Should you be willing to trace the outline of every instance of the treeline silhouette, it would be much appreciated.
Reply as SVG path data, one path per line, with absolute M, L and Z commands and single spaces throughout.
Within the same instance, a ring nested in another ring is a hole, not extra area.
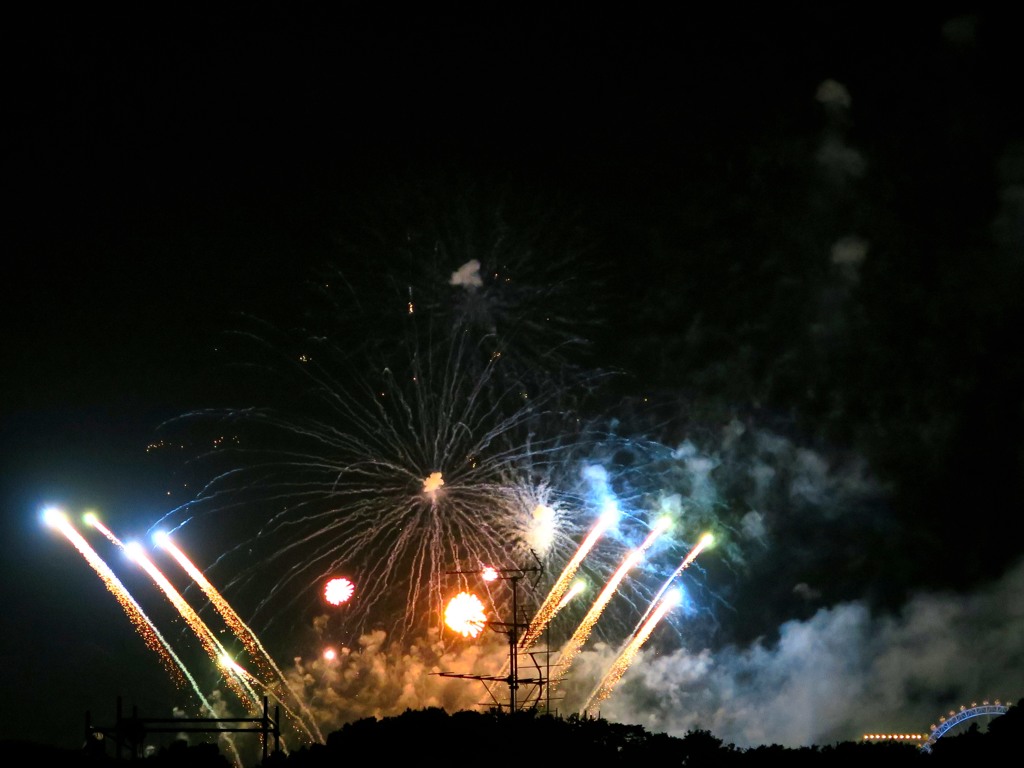
M 741 748 L 725 742 L 706 730 L 693 730 L 680 737 L 648 732 L 643 726 L 617 723 L 576 713 L 565 717 L 529 710 L 510 713 L 497 709 L 486 712 L 463 711 L 450 714 L 439 708 L 411 709 L 397 716 L 356 720 L 329 734 L 324 742 L 271 753 L 253 768 L 336 768 L 367 760 L 425 765 L 446 764 L 523 765 L 538 763 L 567 766 L 631 766 L 643 764 L 697 768 L 780 766 L 787 768 L 866 766 L 876 768 L 964 766 L 1014 756 L 1016 743 L 1024 734 L 1024 698 L 1004 714 L 991 720 L 984 731 L 974 722 L 962 732 L 941 737 L 927 753 L 912 743 L 897 741 L 850 741 L 821 746 L 785 747 L 777 744 Z M 24 742 L 0 742 L 0 757 L 6 765 L 74 766 L 84 768 L 114 768 L 128 764 L 146 768 L 235 768 L 233 762 L 212 742 L 191 744 L 179 739 L 145 757 L 114 756 L 102 741 L 88 740 L 83 750 L 65 750 Z

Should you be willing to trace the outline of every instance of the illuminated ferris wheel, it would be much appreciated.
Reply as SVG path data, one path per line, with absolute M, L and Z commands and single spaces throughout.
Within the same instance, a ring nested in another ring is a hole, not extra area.
M 999 716 L 1005 714 L 1010 708 L 1010 704 L 1003 704 L 999 699 L 993 702 L 985 701 L 979 703 L 975 702 L 970 705 L 961 705 L 958 710 L 952 710 L 946 715 L 940 716 L 938 724 L 930 725 L 930 735 L 907 733 L 878 733 L 864 734 L 863 741 L 910 741 L 917 742 L 922 751 L 930 753 L 932 748 L 936 741 L 954 727 L 972 718 L 982 716 Z
M 1005 714 L 1011 706 L 997 700 L 993 703 L 984 700 L 981 704 L 973 703 L 969 706 L 961 705 L 958 711 L 950 711 L 948 718 L 944 716 L 940 717 L 938 725 L 933 724 L 930 728 L 931 734 L 921 746 L 922 751 L 931 752 L 931 748 L 940 737 L 957 725 L 971 718 L 988 715 L 997 716 Z

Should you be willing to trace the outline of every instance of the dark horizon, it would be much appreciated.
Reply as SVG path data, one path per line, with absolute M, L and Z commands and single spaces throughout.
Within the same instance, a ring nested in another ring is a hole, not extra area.
M 739 749 L 704 729 L 695 729 L 680 737 L 649 731 L 640 725 L 610 723 L 602 718 L 522 710 L 513 715 L 503 710 L 448 713 L 438 708 L 411 709 L 397 716 L 361 719 L 328 734 L 325 743 L 286 748 L 275 726 L 279 714 L 265 705 L 264 714 L 252 721 L 250 734 L 242 734 L 250 725 L 233 718 L 215 724 L 234 731 L 230 747 L 209 740 L 191 741 L 195 734 L 218 732 L 211 719 L 182 720 L 182 732 L 158 745 L 146 739 L 164 728 L 165 721 L 147 718 L 134 710 L 109 727 L 87 722 L 84 745 L 76 750 L 49 747 L 50 760 L 110 764 L 142 758 L 154 763 L 250 766 L 333 764 L 341 755 L 371 751 L 382 757 L 417 754 L 413 743 L 433 735 L 434 743 L 456 737 L 465 748 L 486 748 L 502 738 L 513 739 L 512 752 L 539 749 L 602 763 L 613 759 L 629 764 L 638 759 L 656 759 L 667 764 L 682 760 L 689 764 L 774 764 L 788 756 L 818 765 L 846 765 L 869 758 L 883 765 L 958 765 L 965 759 L 994 759 L 1011 757 L 1018 733 L 1022 700 L 982 725 L 972 717 L 924 745 L 894 737 L 863 738 L 801 747 L 784 747 L 773 742 Z M 2 752 L 27 759 L 47 751 L 47 745 L 5 740 L 0 745 Z M 238 740 L 251 738 L 258 744 L 256 760 L 243 758 Z M 542 741 L 524 748 L 532 735 Z

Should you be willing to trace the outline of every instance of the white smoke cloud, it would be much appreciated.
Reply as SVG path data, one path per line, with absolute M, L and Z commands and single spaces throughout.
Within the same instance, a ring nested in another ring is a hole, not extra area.
M 759 639 L 723 645 L 712 633 L 699 637 L 681 634 L 672 650 L 664 650 L 655 631 L 598 711 L 608 721 L 642 725 L 651 732 L 683 737 L 691 730 L 706 730 L 736 747 L 824 745 L 859 739 L 864 732 L 925 732 L 949 709 L 982 700 L 1016 702 L 1024 693 L 1024 561 L 997 582 L 971 594 L 919 592 L 896 614 L 878 614 L 863 600 L 828 601 L 815 582 L 795 577 L 781 588 L 797 599 L 774 623 L 768 618 Z M 662 493 L 657 503 L 682 514 L 696 499 L 729 501 L 732 541 L 716 546 L 715 558 L 749 565 L 734 571 L 738 579 L 778 578 L 777 561 L 762 557 L 772 551 L 784 551 L 794 558 L 821 554 L 795 548 L 787 537 L 854 519 L 871 526 L 887 513 L 869 503 L 882 492 L 859 456 L 827 457 L 772 432 L 733 422 L 726 427 L 720 449 L 706 452 L 689 442 L 672 452 L 672 460 L 687 476 L 687 493 Z M 383 631 L 362 636 L 335 659 L 297 659 L 288 674 L 290 685 L 306 699 L 325 735 L 358 718 L 397 716 L 406 710 L 437 706 L 451 713 L 507 703 L 507 688 L 500 682 L 485 683 L 471 676 L 501 676 L 507 668 L 507 638 L 497 631 L 452 645 L 435 631 L 409 647 L 390 642 Z M 595 636 L 551 695 L 550 706 L 565 716 L 581 710 L 616 658 L 620 645 Z M 587 465 L 582 475 L 592 489 L 611 492 L 609 472 L 599 465 Z M 741 500 L 726 492 L 726 483 L 745 478 Z M 683 619 L 680 625 L 699 624 L 708 609 Z M 468 676 L 464 678 L 440 677 L 441 672 Z
M 693 730 L 705 730 L 740 748 L 774 744 L 791 747 L 853 742 L 870 731 L 925 733 L 946 711 L 985 700 L 1015 703 L 1024 691 L 1024 655 L 1019 640 L 1024 634 L 1024 561 L 996 583 L 974 594 L 923 593 L 911 599 L 897 615 L 873 615 L 863 603 L 851 602 L 820 609 L 809 620 L 783 622 L 775 642 L 758 641 L 744 647 L 681 649 L 663 655 L 643 648 L 598 713 L 608 721 L 641 725 L 651 732 L 681 737 Z M 354 648 L 343 649 L 337 659 L 297 660 L 289 675 L 290 686 L 304 694 L 325 735 L 356 719 L 393 717 L 409 709 L 438 707 L 450 712 L 482 709 L 508 699 L 502 684 L 490 683 L 497 699 L 491 701 L 485 684 L 477 679 L 440 677 L 439 672 L 469 675 L 495 675 L 507 661 L 507 644 L 496 634 L 447 649 L 435 635 L 405 649 L 389 644 L 383 631 L 362 636 Z M 617 655 L 618 649 L 600 641 L 580 654 L 550 703 L 553 710 L 564 716 L 580 710 Z
M 844 130 L 848 122 L 852 101 L 850 94 L 846 86 L 832 79 L 827 79 L 819 85 L 815 95 L 817 100 L 825 109 L 830 125 L 823 138 L 816 154 L 816 158 L 819 164 L 830 172 L 838 180 L 862 177 L 866 170 L 866 161 L 861 152 L 845 143 Z
M 338 649 L 336 658 L 329 660 L 321 656 L 308 660 L 296 657 L 294 666 L 286 672 L 289 686 L 302 697 L 325 735 L 346 723 L 369 717 L 380 718 L 399 715 L 406 710 L 437 707 L 449 712 L 474 709 L 489 696 L 483 683 L 474 679 L 442 677 L 439 673 L 466 675 L 494 674 L 507 658 L 507 641 L 494 634 L 457 644 L 443 643 L 435 630 L 411 646 L 388 642 L 386 632 L 377 631 L 361 636 L 355 646 Z
M 449 283 L 451 285 L 460 285 L 470 289 L 481 287 L 483 283 L 480 273 L 481 263 L 476 259 L 472 259 L 462 265 L 458 270 L 452 273 Z
M 859 739 L 864 732 L 924 732 L 949 710 L 985 700 L 1015 703 L 1024 692 L 1024 561 L 986 589 L 968 595 L 924 593 L 913 598 L 898 615 L 873 616 L 864 603 L 850 602 L 821 609 L 809 620 L 782 623 L 777 642 L 719 649 L 682 649 L 659 657 L 642 649 L 612 695 L 602 704 L 600 716 L 611 721 L 642 725 L 650 731 L 680 736 L 691 730 L 706 730 L 739 747 L 775 744 L 792 747 L 829 744 Z M 603 644 L 583 653 L 566 684 L 567 705 L 585 696 L 615 656 L 615 650 Z

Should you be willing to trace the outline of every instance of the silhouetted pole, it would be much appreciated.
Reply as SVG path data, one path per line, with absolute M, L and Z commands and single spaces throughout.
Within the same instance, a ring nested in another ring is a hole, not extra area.
M 546 713 L 550 715 L 550 690 L 551 686 L 546 682 L 550 680 L 550 660 L 551 656 L 550 643 L 550 621 L 548 625 L 545 629 L 545 643 L 546 647 L 545 654 L 545 683 L 544 687 L 546 707 Z
M 262 744 L 262 756 L 264 763 L 267 759 L 268 755 L 268 748 L 269 736 L 268 732 L 269 728 L 268 703 L 268 697 L 264 695 L 263 700 Z
M 518 640 L 518 609 L 517 604 L 518 582 L 522 577 L 518 575 L 511 577 L 513 591 L 512 602 L 513 600 L 512 619 L 509 631 L 509 663 L 510 673 L 508 679 L 510 703 L 510 712 L 515 712 L 517 707 L 518 669 L 518 654 L 517 650 Z

